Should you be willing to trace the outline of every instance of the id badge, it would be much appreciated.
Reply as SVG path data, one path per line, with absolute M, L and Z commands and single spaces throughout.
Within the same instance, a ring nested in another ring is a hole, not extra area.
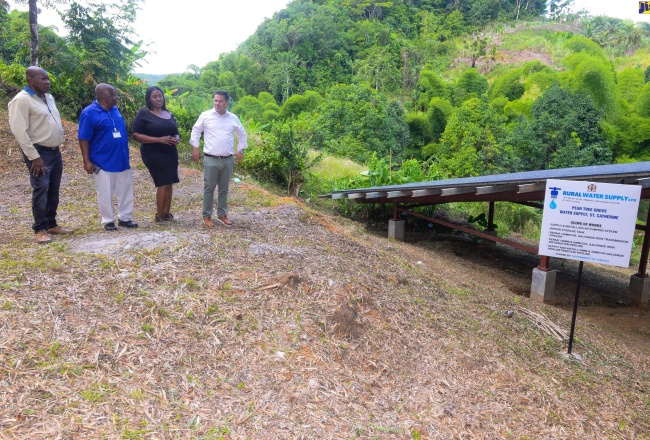
M 121 138 L 121 133 L 118 131 L 114 131 L 113 133 L 113 137 L 116 138 Z

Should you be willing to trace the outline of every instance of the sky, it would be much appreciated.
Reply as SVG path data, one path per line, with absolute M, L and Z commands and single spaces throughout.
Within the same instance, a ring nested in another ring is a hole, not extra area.
M 188 65 L 204 66 L 209 62 L 217 59 L 219 54 L 233 51 L 250 36 L 266 18 L 271 18 L 275 12 L 284 9 L 291 0 L 143 0 L 142 7 L 137 13 L 134 29 L 139 38 L 148 46 L 144 49 L 151 53 L 141 63 L 141 67 L 134 69 L 136 73 L 163 74 L 186 72 Z M 57 14 L 51 10 L 43 9 L 38 18 L 39 24 L 44 26 L 55 25 L 59 35 L 63 35 L 65 30 Z M 27 10 L 27 6 L 10 1 L 11 9 Z
M 650 22 L 650 15 L 638 13 L 639 7 L 639 0 L 574 0 L 575 10 L 585 9 L 589 11 L 590 15 L 596 16 L 601 15 L 636 21 Z
M 186 72 L 189 65 L 204 66 L 209 62 L 217 59 L 219 54 L 232 51 L 249 37 L 266 18 L 270 18 L 276 12 L 284 9 L 291 0 L 145 0 L 134 24 L 135 33 L 147 44 L 146 49 L 149 53 L 140 66 L 135 68 L 135 73 L 162 74 Z M 574 0 L 575 10 L 587 9 L 591 15 L 606 15 L 619 18 L 650 22 L 650 15 L 639 15 L 638 10 L 638 0 Z M 46 26 L 56 25 L 59 34 L 64 34 L 65 30 L 57 14 L 51 10 L 43 9 L 39 17 L 39 24 Z M 11 7 L 26 10 L 26 6 L 10 1 Z

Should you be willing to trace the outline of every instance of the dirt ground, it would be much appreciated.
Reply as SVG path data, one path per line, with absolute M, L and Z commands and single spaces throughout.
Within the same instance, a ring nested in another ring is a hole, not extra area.
M 92 179 L 83 172 L 73 126 L 69 126 L 64 151 L 65 168 L 59 223 L 76 231 L 43 247 L 32 240 L 29 179 L 6 129 L 6 119 L 0 124 L 0 439 L 603 439 L 650 439 L 650 312 L 627 306 L 627 283 L 633 271 L 586 265 L 574 349 L 579 358 L 565 356 L 567 340 L 556 340 L 523 313 L 531 310 L 566 331 L 570 323 L 577 268 L 573 262 L 552 261 L 559 271 L 555 306 L 534 303 L 528 297 L 532 269 L 539 263 L 536 257 L 499 245 L 491 248 L 456 233 L 408 234 L 406 243 L 389 241 L 383 232 L 310 208 L 300 201 L 271 194 L 246 179 L 232 186 L 229 215 L 235 226 L 205 230 L 200 219 L 202 172 L 183 167 L 181 181 L 174 189 L 174 223 L 154 223 L 154 188 L 135 148 L 132 152 L 138 229 L 107 233 L 100 227 Z

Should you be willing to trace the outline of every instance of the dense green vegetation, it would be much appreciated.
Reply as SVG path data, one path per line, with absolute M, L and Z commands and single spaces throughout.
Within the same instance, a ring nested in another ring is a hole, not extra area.
M 254 142 L 241 170 L 261 180 L 282 186 L 291 194 L 313 195 L 345 187 L 390 184 L 403 182 L 650 159 L 650 34 L 647 26 L 611 18 L 567 15 L 567 1 L 519 0 L 296 0 L 267 20 L 238 48 L 201 67 L 194 66 L 187 72 L 158 79 L 186 138 L 198 114 L 211 106 L 211 93 L 221 88 L 231 93 L 232 110 L 244 120 Z M 104 5 L 81 6 L 74 3 L 63 20 L 71 35 L 65 39 L 48 29 L 41 29 L 40 64 L 54 75 L 53 91 L 71 118 L 92 98 L 92 88 L 99 81 L 113 82 L 120 93 L 122 110 L 128 118 L 140 104 L 146 82 L 131 75 L 135 63 L 147 55 L 126 26 L 137 12 L 139 0 L 121 0 L 116 10 Z M 29 57 L 27 13 L 11 12 L 0 6 L 0 80 L 5 87 L 20 84 Z M 336 178 L 309 170 L 321 157 L 309 155 L 309 150 L 354 160 L 372 170 L 365 176 Z M 551 11 L 540 21 L 546 6 Z
M 132 74 L 133 68 L 146 54 L 133 32 L 131 24 L 135 19 L 141 0 L 118 0 L 114 2 L 83 5 L 72 1 L 69 10 L 61 17 L 69 35 L 64 38 L 58 35 L 53 28 L 39 27 L 39 65 L 49 72 L 52 83 L 51 92 L 56 95 L 59 108 L 67 117 L 75 119 L 79 112 L 94 99 L 94 87 L 102 81 L 114 84 L 120 96 L 120 105 L 125 115 L 133 115 L 143 101 L 143 85 L 141 80 Z M 0 90 L 8 91 L 24 85 L 24 72 L 30 61 L 30 33 L 28 12 L 8 11 L 8 5 L 0 0 Z

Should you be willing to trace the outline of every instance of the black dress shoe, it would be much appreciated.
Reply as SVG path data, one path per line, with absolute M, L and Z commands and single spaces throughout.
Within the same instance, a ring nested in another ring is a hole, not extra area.
M 138 226 L 138 224 L 131 220 L 126 221 L 118 220 L 118 226 L 122 227 L 131 228 L 137 228 Z
M 118 229 L 116 225 L 112 222 L 104 225 L 104 229 L 107 231 L 115 231 Z

